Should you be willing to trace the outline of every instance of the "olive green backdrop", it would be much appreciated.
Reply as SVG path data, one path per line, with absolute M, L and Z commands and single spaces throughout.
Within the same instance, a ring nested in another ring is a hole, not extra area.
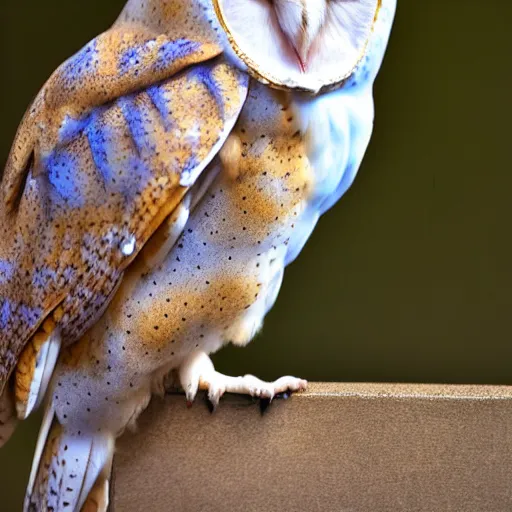
M 503 0 L 428 0 L 399 0 L 396 20 L 386 59 L 375 87 L 376 121 L 374 135 L 356 182 L 341 202 L 325 215 L 299 259 L 289 267 L 277 305 L 269 315 L 263 333 L 246 349 L 227 348 L 215 358 L 219 369 L 234 374 L 255 373 L 264 378 L 274 378 L 284 373 L 296 374 L 311 380 L 361 381 L 392 381 L 512 384 L 512 347 L 511 332 L 512 246 L 510 233 L 512 181 L 510 127 L 512 116 L 512 43 L 509 34 L 512 4 Z M 123 0 L 0 0 L 0 162 L 4 162 L 18 123 L 28 103 L 52 71 L 90 39 L 109 26 L 123 5 Z M 21 426 L 12 440 L 0 453 L 0 511 L 19 510 L 37 431 L 37 418 Z

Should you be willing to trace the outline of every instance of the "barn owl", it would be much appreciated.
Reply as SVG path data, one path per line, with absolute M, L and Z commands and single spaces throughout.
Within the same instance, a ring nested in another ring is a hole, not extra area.
M 373 122 L 372 85 L 382 61 L 395 10 L 395 0 L 130 0 L 116 23 L 58 69 L 43 88 L 20 125 L 1 184 L 0 223 L 6 243 L 0 247 L 0 401 L 1 436 L 8 437 L 17 418 L 25 418 L 47 397 L 47 403 L 25 502 L 25 510 L 107 510 L 110 468 L 116 439 L 147 406 L 152 393 L 161 392 L 165 376 L 174 369 L 190 403 L 203 388 L 215 406 L 225 391 L 270 398 L 280 391 L 305 389 L 306 381 L 290 376 L 268 384 L 253 376 L 229 377 L 216 372 L 208 356 L 229 342 L 242 346 L 252 340 L 277 297 L 286 266 L 296 258 L 320 218 L 351 186 L 370 139 Z

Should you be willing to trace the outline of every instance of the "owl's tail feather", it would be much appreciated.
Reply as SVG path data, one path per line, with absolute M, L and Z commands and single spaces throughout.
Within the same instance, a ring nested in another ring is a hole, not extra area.
M 91 433 L 79 431 L 74 432 L 59 423 L 50 404 L 46 410 L 39 436 L 24 505 L 24 512 L 79 512 L 83 510 L 90 512 L 106 512 L 108 505 L 108 480 L 110 473 L 114 444 L 112 436 L 99 433 Z
M 0 396 L 0 448 L 8 441 L 15 429 L 18 423 L 14 401 L 13 393 L 9 386 L 6 386 L 3 392 Z

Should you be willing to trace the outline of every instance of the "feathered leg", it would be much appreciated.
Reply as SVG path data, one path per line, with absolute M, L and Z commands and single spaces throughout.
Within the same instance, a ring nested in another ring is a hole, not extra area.
M 55 416 L 53 408 L 49 406 L 46 411 L 39 437 L 24 506 L 25 512 L 79 512 L 87 501 L 87 511 L 104 512 L 108 503 L 108 484 L 106 484 L 105 474 L 109 475 L 115 441 L 111 435 L 98 432 L 94 433 L 71 429 L 65 425 L 61 425 Z M 94 487 L 90 500 L 87 499 Z

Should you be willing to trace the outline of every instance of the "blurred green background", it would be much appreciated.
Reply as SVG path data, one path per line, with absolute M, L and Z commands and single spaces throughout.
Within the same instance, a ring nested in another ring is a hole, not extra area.
M 245 349 L 226 348 L 215 359 L 220 370 L 233 374 L 255 373 L 264 378 L 275 378 L 282 374 L 296 374 L 311 380 L 430 382 L 512 384 L 511 301 L 509 295 L 512 288 L 512 245 L 510 237 L 512 174 L 510 137 L 512 69 L 510 62 L 512 45 L 509 34 L 512 4 L 499 0 L 428 0 L 399 0 L 395 24 L 386 58 L 375 87 L 376 119 L 374 135 L 356 182 L 341 202 L 325 215 L 299 259 L 288 269 L 280 298 L 268 318 L 262 335 Z M 123 6 L 123 0 L 75 2 L 67 0 L 0 0 L 0 161 L 4 163 L 22 113 L 50 73 L 64 60 L 110 24 Z M 8 445 L 0 451 L 0 511 L 19 511 L 38 427 L 36 418 L 22 425 Z

